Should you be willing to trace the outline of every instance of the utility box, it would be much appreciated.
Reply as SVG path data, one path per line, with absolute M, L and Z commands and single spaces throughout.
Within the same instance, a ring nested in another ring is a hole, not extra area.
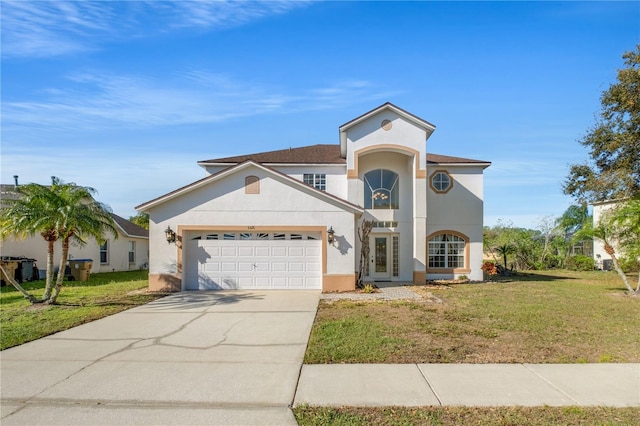
M 69 261 L 69 266 L 71 270 L 71 274 L 76 281 L 89 281 L 90 271 L 92 267 L 93 261 L 92 259 L 74 259 Z

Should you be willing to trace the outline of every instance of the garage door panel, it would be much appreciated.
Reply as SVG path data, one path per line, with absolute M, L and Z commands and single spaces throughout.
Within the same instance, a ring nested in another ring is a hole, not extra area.
M 221 262 L 221 271 L 224 272 L 237 272 L 238 268 L 237 262 L 232 262 L 229 261 L 225 262 Z
M 271 256 L 271 252 L 270 247 L 266 246 L 268 247 L 256 247 L 255 250 L 255 256 L 258 257 L 266 257 Z
M 235 257 L 238 255 L 237 251 L 237 247 L 231 246 L 222 246 L 221 249 L 221 256 L 224 257 Z
M 238 271 L 241 272 L 252 272 L 254 268 L 254 264 L 251 262 L 238 262 Z
M 317 257 L 321 256 L 321 251 L 320 247 L 305 247 L 305 254 L 303 254 L 307 257 L 312 257 L 317 256 Z
M 280 257 L 286 257 L 288 254 L 286 246 L 273 246 L 271 249 L 271 255 L 275 257 L 275 256 Z
M 253 264 L 254 272 L 259 273 L 265 272 L 269 272 L 271 269 L 271 263 L 267 262 L 254 262 Z
M 238 256 L 243 257 L 253 257 L 254 255 L 254 247 L 250 246 L 248 247 L 239 247 L 238 250 Z
M 289 262 L 289 271 L 292 272 L 300 272 L 304 271 L 304 264 L 301 262 Z
M 191 240 L 185 250 L 186 288 L 206 290 L 221 289 L 296 289 L 320 289 L 322 284 L 321 240 Z
M 271 279 L 268 277 L 256 277 L 255 280 L 255 287 L 258 288 L 270 288 L 271 286 Z
M 289 256 L 296 257 L 300 257 L 305 255 L 304 248 L 305 247 L 289 247 Z
M 220 263 L 216 263 L 205 263 L 203 266 L 204 272 L 219 272 L 220 270 Z
M 287 270 L 287 263 L 285 262 L 272 262 L 271 264 L 272 268 L 272 272 L 286 272 Z
M 293 288 L 300 288 L 304 287 L 305 281 L 303 277 L 289 277 L 288 282 L 288 287 Z

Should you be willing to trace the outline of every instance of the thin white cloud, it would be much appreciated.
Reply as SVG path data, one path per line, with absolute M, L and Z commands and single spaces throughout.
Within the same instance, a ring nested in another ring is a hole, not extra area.
M 192 28 L 207 31 L 233 27 L 270 16 L 286 13 L 293 9 L 306 6 L 308 2 L 296 1 L 186 1 L 43 1 L 3 0 L 1 21 L 3 45 L 2 57 L 49 57 L 97 49 L 104 43 L 111 40 L 126 40 L 132 37 L 147 37 L 156 35 L 160 32 L 174 31 Z M 146 24 L 153 22 L 153 27 Z
M 394 94 L 363 81 L 347 81 L 321 87 L 308 89 L 299 93 L 288 93 L 282 88 L 235 80 L 229 76 L 199 71 L 193 71 L 169 80 L 163 80 L 146 77 L 117 75 L 101 73 L 84 73 L 71 76 L 64 87 L 53 87 L 42 91 L 46 95 L 40 99 L 15 101 L 4 99 L 2 107 L 3 125 L 8 130 L 35 126 L 53 129 L 75 129 L 94 130 L 122 125 L 138 128 L 152 126 L 211 123 L 229 119 L 283 111 L 289 112 L 333 108 L 370 100 L 385 100 Z
M 2 20 L 3 56 L 53 56 L 91 49 L 91 45 L 86 41 L 100 33 L 110 32 L 109 23 L 114 20 L 113 10 L 98 2 L 41 1 L 36 2 L 24 1 L 2 1 Z
M 281 14 L 305 5 L 306 2 L 298 1 L 181 1 L 177 2 L 148 2 L 156 6 L 160 3 L 168 14 L 173 17 L 171 26 L 176 28 L 187 27 L 216 28 L 226 28 L 240 25 L 268 16 Z

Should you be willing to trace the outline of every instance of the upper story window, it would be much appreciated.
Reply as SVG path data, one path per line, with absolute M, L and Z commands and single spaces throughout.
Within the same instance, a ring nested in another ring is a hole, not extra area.
M 308 185 L 320 190 L 325 191 L 326 189 L 326 174 L 316 174 L 310 173 L 312 174 L 303 174 L 303 182 Z
M 399 209 L 399 178 L 397 174 L 389 170 L 381 169 L 377 169 L 369 172 L 364 175 L 365 196 L 364 198 L 365 209 Z
M 453 180 L 448 172 L 440 170 L 433 173 L 430 178 L 430 187 L 437 193 L 446 193 L 452 188 Z

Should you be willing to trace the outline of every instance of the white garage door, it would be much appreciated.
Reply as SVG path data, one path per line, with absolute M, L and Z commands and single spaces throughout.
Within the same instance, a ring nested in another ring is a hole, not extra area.
M 188 241 L 185 254 L 186 290 L 241 289 L 322 289 L 321 244 L 320 239 L 280 240 L 218 240 L 197 239 Z

